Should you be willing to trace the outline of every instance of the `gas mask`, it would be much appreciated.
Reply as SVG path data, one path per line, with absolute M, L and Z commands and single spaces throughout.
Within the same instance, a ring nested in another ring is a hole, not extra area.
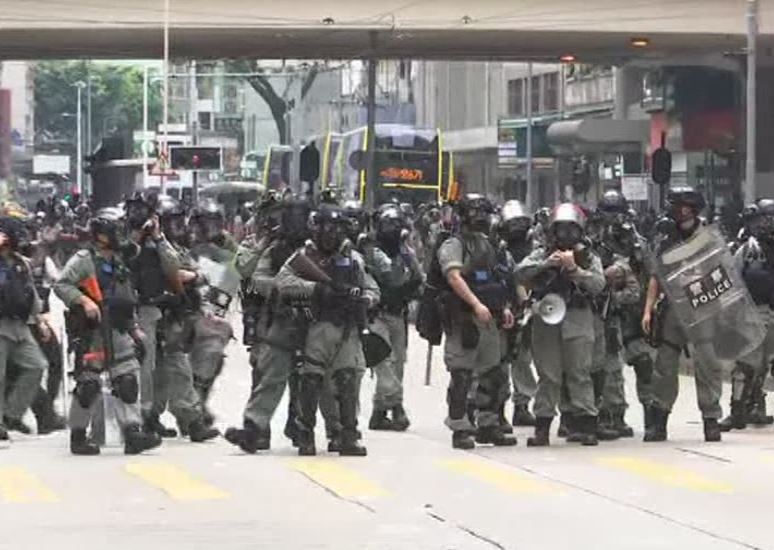
M 338 252 L 347 237 L 347 224 L 342 220 L 336 221 L 327 221 L 323 222 L 319 230 L 317 241 L 318 246 L 322 252 L 329 255 Z
M 387 218 L 379 220 L 377 231 L 377 239 L 382 247 L 384 247 L 385 251 L 392 255 L 396 253 L 400 246 L 403 227 L 400 220 Z
M 685 235 L 693 232 L 698 227 L 699 223 L 697 214 L 692 207 L 681 205 L 677 205 L 671 212 L 672 217 L 675 221 L 680 232 Z
M 553 225 L 552 229 L 554 240 L 556 247 L 561 250 L 573 250 L 577 244 L 580 243 L 583 237 L 583 231 L 581 227 L 575 223 L 571 222 L 557 222 Z
M 283 239 L 296 246 L 300 246 L 308 237 L 308 226 L 309 208 L 304 205 L 289 205 L 284 210 L 282 216 L 281 230 Z
M 181 215 L 177 215 L 163 220 L 163 227 L 165 235 L 173 242 L 186 247 L 190 245 L 190 236 L 185 221 L 185 217 Z

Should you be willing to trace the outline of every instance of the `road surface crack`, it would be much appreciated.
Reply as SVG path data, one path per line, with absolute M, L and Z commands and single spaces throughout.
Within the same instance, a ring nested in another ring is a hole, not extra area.
M 464 525 L 456 523 L 450 523 L 448 519 L 435 512 L 427 510 L 426 514 L 433 519 L 441 523 L 449 523 L 458 529 L 469 535 L 498 549 L 499 550 L 506 550 L 506 547 L 494 540 Z
M 332 489 L 321 483 L 306 473 L 301 471 L 297 472 L 315 485 L 319 487 L 338 500 L 360 507 L 371 513 L 375 514 L 376 510 L 368 505 L 355 499 L 350 499 L 343 497 Z
M 691 454 L 725 463 L 732 463 L 732 460 L 726 458 L 695 450 L 677 447 L 676 450 L 689 454 Z

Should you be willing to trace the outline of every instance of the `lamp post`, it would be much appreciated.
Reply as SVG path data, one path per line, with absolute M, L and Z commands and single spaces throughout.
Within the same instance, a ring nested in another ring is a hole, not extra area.
M 76 164 L 76 188 L 78 195 L 82 194 L 83 188 L 83 163 L 82 140 L 82 91 L 86 84 L 80 81 L 74 85 L 77 89 L 77 109 L 76 111 L 77 125 Z

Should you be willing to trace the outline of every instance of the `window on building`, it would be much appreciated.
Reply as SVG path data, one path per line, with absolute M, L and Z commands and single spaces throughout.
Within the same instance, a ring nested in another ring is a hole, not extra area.
M 559 73 L 550 73 L 543 75 L 543 84 L 544 88 L 543 97 L 543 111 L 548 112 L 559 111 Z
M 508 80 L 508 114 L 511 115 L 519 116 L 523 115 L 525 111 L 524 106 L 524 85 L 525 81 L 521 79 Z

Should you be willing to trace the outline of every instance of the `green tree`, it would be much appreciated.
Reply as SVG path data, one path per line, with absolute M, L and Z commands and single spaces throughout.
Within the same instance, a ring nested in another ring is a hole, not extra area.
M 142 129 L 143 111 L 143 68 L 129 65 L 96 64 L 83 61 L 42 61 L 35 66 L 35 124 L 38 142 L 70 143 L 74 146 L 77 129 L 75 120 L 77 91 L 75 87 L 78 82 L 91 82 L 92 132 L 92 143 L 96 145 L 103 136 L 114 134 L 131 135 L 132 131 Z M 149 87 L 149 128 L 155 128 L 162 118 L 162 104 L 160 83 L 154 81 Z M 83 93 L 83 131 L 86 132 L 86 88 Z

